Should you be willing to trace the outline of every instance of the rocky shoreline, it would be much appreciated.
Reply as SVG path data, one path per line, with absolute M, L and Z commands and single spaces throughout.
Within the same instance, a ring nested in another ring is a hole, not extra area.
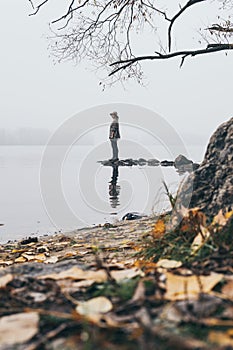
M 119 249 L 127 255 L 130 252 L 132 252 L 132 245 L 139 244 L 145 235 L 149 234 L 153 227 L 156 216 L 154 215 L 148 217 L 144 217 L 140 219 L 131 221 L 120 221 L 113 224 L 108 223 L 80 229 L 64 233 L 60 233 L 50 236 L 32 237 L 26 238 L 22 240 L 0 244 L 0 251 L 1 255 L 0 262 L 0 269 L 5 267 L 26 262 L 42 262 L 46 264 L 54 263 L 69 257 L 75 257 L 76 260 L 84 264 L 90 263 L 89 258 L 89 254 L 95 249 L 112 252 L 109 256 L 110 259 L 114 257 L 114 252 L 115 248 L 119 252 Z M 123 255 L 119 258 L 119 253 L 116 260 L 123 259 Z M 94 255 L 90 257 L 93 259 Z
M 97 162 L 104 166 L 121 167 L 143 166 L 155 167 L 159 166 L 166 167 L 173 167 L 179 172 L 191 172 L 199 168 L 199 164 L 195 163 L 191 160 L 187 158 L 183 155 L 178 155 L 175 159 L 174 161 L 170 160 L 163 160 L 161 161 L 157 159 L 149 159 L 147 160 L 143 158 L 135 159 L 130 158 L 117 160 L 102 160 Z

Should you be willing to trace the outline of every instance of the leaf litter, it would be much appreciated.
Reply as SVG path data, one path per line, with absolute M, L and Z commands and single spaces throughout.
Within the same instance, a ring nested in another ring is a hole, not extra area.
M 208 224 L 205 215 L 197 208 L 185 211 L 183 220 L 176 228 L 172 230 L 169 215 L 144 218 L 133 222 L 78 230 L 69 234 L 30 240 L 26 239 L 21 242 L 10 242 L 0 246 L 0 349 L 7 350 L 9 346 L 15 349 L 78 349 L 131 349 L 233 349 L 233 302 L 232 245 L 229 237 L 231 228 L 232 212 L 221 212 Z

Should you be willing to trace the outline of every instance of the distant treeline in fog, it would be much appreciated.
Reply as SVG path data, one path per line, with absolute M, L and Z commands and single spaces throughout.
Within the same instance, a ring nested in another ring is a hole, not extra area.
M 0 145 L 43 145 L 47 144 L 49 138 L 51 134 L 51 133 L 48 129 L 38 128 L 21 128 L 13 130 L 6 129 L 0 128 Z

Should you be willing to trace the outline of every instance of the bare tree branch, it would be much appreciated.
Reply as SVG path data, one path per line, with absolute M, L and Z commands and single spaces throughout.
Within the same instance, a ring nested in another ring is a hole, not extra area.
M 34 10 L 34 8 L 35 8 L 32 0 L 29 0 L 29 2 Z
M 149 4 L 145 4 L 142 0 L 142 4 L 148 7 L 161 14 L 162 14 L 167 21 L 171 21 L 172 20 L 168 18 L 166 12 L 154 7 L 149 1 Z
M 39 4 L 36 8 L 36 11 L 28 15 L 31 16 L 36 15 L 42 6 L 50 0 L 44 0 L 43 2 Z M 35 7 L 33 3 L 33 0 L 30 1 L 31 0 L 28 0 L 32 3 L 33 10 Z
M 154 60 L 169 59 L 173 57 L 181 57 L 180 67 L 182 66 L 186 58 L 212 53 L 224 50 L 232 50 L 231 38 L 233 31 L 233 24 L 228 16 L 225 22 L 222 16 L 217 16 L 219 23 L 206 25 L 207 31 L 201 32 L 202 38 L 208 45 L 203 49 L 188 50 L 172 51 L 172 37 L 173 27 L 177 20 L 190 8 L 195 4 L 202 3 L 208 0 L 187 0 L 184 6 L 170 18 L 167 16 L 169 4 L 168 9 L 154 5 L 155 1 L 151 0 L 68 0 L 68 6 L 64 11 L 63 15 L 53 20 L 51 24 L 62 23 L 61 27 L 54 26 L 52 31 L 53 35 L 50 39 L 50 48 L 54 56 L 58 61 L 71 60 L 78 62 L 84 59 L 88 59 L 99 68 L 111 70 L 109 76 L 118 73 L 113 80 L 118 79 L 126 79 L 133 77 L 140 81 L 142 77 L 142 72 L 140 63 L 145 60 Z M 155 41 L 152 36 L 151 46 L 156 44 L 156 47 L 149 48 L 145 46 L 145 50 L 151 50 L 152 55 L 139 55 L 143 46 L 139 47 L 136 35 L 144 31 L 148 34 L 148 28 Z M 31 16 L 37 14 L 41 7 L 42 7 L 51 0 L 28 0 L 31 4 L 34 10 Z M 167 21 L 168 23 L 165 42 L 159 37 L 157 29 L 160 28 L 160 21 Z M 222 7 L 233 8 L 233 0 L 223 0 Z
M 171 34 L 172 28 L 175 22 L 187 9 L 195 4 L 205 1 L 207 0 L 189 0 L 184 7 L 179 10 L 171 20 L 170 23 L 168 30 L 168 45 L 169 53 L 171 50 Z
M 150 60 L 161 60 L 168 59 L 179 56 L 182 56 L 180 67 L 182 66 L 186 57 L 190 56 L 195 57 L 193 56 L 208 54 L 225 50 L 232 50 L 233 48 L 233 44 L 209 44 L 206 48 L 198 50 L 191 50 L 172 52 L 174 53 L 162 54 L 156 51 L 156 55 L 146 56 L 142 56 L 122 61 L 115 62 L 111 64 L 110 63 L 110 67 L 113 67 L 117 65 L 119 66 L 108 75 L 110 76 L 116 74 L 118 71 L 123 70 L 136 63 L 141 61 Z
M 62 20 L 67 18 L 70 15 L 72 15 L 72 13 L 79 10 L 87 5 L 87 3 L 91 0 L 85 0 L 83 4 L 74 8 L 73 9 L 73 5 L 75 1 L 76 0 L 72 0 L 71 4 L 70 4 L 67 12 L 62 16 L 57 19 L 52 21 L 52 24 L 56 23 Z M 65 27 L 64 25 L 63 29 Z

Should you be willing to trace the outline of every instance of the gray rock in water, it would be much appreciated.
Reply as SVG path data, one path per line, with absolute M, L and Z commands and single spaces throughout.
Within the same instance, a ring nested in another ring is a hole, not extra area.
M 183 155 L 178 155 L 180 156 L 177 156 L 174 162 L 174 166 L 177 168 L 182 167 L 180 166 L 192 165 L 193 163 L 194 162 L 188 159 Z
M 185 205 L 189 202 L 189 198 L 191 197 L 189 207 L 200 207 L 207 215 L 211 217 L 217 214 L 220 209 L 228 209 L 233 207 L 233 125 L 233 117 L 230 120 L 219 126 L 210 139 L 204 159 L 197 170 L 194 171 L 186 180 L 182 187 L 180 196 L 177 203 Z
M 158 166 L 160 163 L 160 161 L 156 159 L 149 159 L 147 162 L 148 166 Z
M 143 158 L 139 158 L 138 161 L 138 165 L 142 166 L 145 165 L 146 165 L 147 161 Z
M 160 164 L 162 166 L 174 166 L 174 162 L 173 161 L 163 160 L 165 161 L 161 161 Z
M 133 212 L 125 214 L 122 218 L 123 222 L 125 220 L 136 220 L 146 217 L 146 215 L 145 214 L 141 214 L 137 212 Z

